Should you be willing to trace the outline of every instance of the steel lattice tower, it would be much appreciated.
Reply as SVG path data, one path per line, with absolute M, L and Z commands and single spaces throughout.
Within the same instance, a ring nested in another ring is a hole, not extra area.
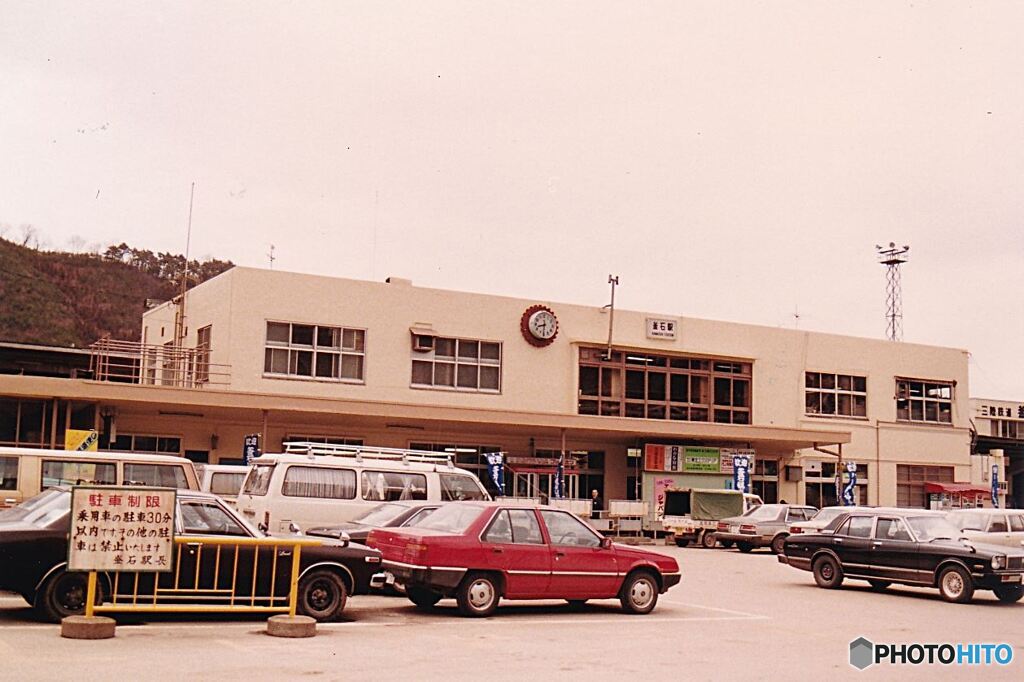
M 879 262 L 887 267 L 887 338 L 892 341 L 902 341 L 902 311 L 900 266 L 908 260 L 909 244 L 898 248 L 893 241 L 886 247 L 875 245 L 879 258 Z

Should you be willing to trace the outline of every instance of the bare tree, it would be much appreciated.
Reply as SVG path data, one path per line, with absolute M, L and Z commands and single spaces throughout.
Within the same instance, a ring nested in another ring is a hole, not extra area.
M 21 246 L 37 249 L 39 245 L 38 231 L 32 224 L 22 224 L 19 229 L 22 237 Z

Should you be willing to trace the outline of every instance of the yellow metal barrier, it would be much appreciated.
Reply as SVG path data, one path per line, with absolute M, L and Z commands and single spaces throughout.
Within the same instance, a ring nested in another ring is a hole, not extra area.
M 194 612 L 245 613 L 268 612 L 296 615 L 298 582 L 302 547 L 322 545 L 321 540 L 310 538 L 254 538 L 194 536 L 177 536 L 174 540 L 176 548 L 173 569 L 163 573 L 131 572 L 114 572 L 102 604 L 96 604 L 97 572 L 89 572 L 85 616 L 106 612 L 146 612 L 151 613 Z M 279 569 L 279 557 L 292 559 L 290 566 Z M 278 588 L 286 582 L 288 586 L 287 593 L 278 594 Z

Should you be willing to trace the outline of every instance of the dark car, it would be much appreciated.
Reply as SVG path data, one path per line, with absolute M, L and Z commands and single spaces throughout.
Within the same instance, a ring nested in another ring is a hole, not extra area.
M 866 579 L 874 589 L 883 590 L 893 583 L 938 588 L 942 597 L 950 602 L 968 603 L 976 590 L 992 590 L 1001 602 L 1012 603 L 1024 597 L 1024 551 L 973 543 L 961 537 L 960 531 L 939 514 L 922 510 L 863 510 L 839 516 L 825 530 L 830 532 L 790 535 L 778 560 L 799 569 L 811 571 L 817 584 L 824 588 L 838 588 L 845 578 Z
M 197 543 L 176 544 L 170 566 L 189 566 L 189 570 L 180 569 L 181 585 L 175 585 L 175 573 L 136 573 L 100 574 L 98 584 L 101 594 L 110 597 L 116 585 L 119 598 L 126 588 L 130 598 L 138 575 L 138 594 L 152 593 L 155 574 L 161 591 L 175 587 L 198 590 L 212 577 L 220 588 L 229 577 L 235 577 L 236 595 L 250 599 L 255 582 L 256 595 L 273 595 L 286 598 L 290 584 L 291 550 L 284 537 L 274 557 L 274 547 L 237 546 L 219 551 L 211 547 L 203 551 L 202 536 L 253 538 L 266 536 L 215 495 L 194 491 L 178 490 L 175 534 L 196 537 Z M 54 621 L 84 611 L 87 574 L 67 571 L 71 492 L 69 488 L 52 488 L 14 508 L 0 511 L 0 589 L 19 593 L 44 618 Z M 380 553 L 363 545 L 351 544 L 345 539 L 324 539 L 322 545 L 302 548 L 297 610 L 324 622 L 339 619 L 349 595 L 368 593 L 372 577 L 380 571 Z M 221 553 L 224 567 L 233 562 L 235 575 L 221 568 Z M 260 570 L 259 566 L 272 566 L 272 570 Z
M 680 581 L 679 566 L 674 558 L 642 549 L 614 544 L 570 512 L 540 505 L 508 507 L 501 503 L 460 502 L 442 507 L 414 527 L 373 529 L 367 542 L 383 552 L 385 568 L 405 587 L 408 598 L 420 608 L 431 608 L 444 597 L 455 597 L 461 614 L 478 617 L 492 615 L 501 599 L 565 599 L 571 605 L 580 605 L 591 599 L 619 599 L 625 612 L 644 615 L 654 609 L 659 595 Z
M 370 533 L 374 528 L 401 527 L 412 525 L 426 517 L 440 506 L 439 504 L 408 501 L 397 501 L 382 504 L 370 509 L 352 521 L 335 525 L 314 527 L 304 531 L 309 536 L 338 538 L 345 534 L 354 542 L 365 543 Z

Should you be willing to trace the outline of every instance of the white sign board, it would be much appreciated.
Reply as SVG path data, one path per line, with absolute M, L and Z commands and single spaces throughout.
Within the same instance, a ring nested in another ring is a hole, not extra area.
M 647 338 L 656 339 L 675 340 L 677 336 L 678 321 L 674 319 L 658 318 L 646 318 L 646 334 Z
M 171 570 L 176 494 L 174 489 L 156 488 L 94 486 L 75 486 L 72 491 L 68 569 L 72 571 L 110 571 L 159 572 Z

